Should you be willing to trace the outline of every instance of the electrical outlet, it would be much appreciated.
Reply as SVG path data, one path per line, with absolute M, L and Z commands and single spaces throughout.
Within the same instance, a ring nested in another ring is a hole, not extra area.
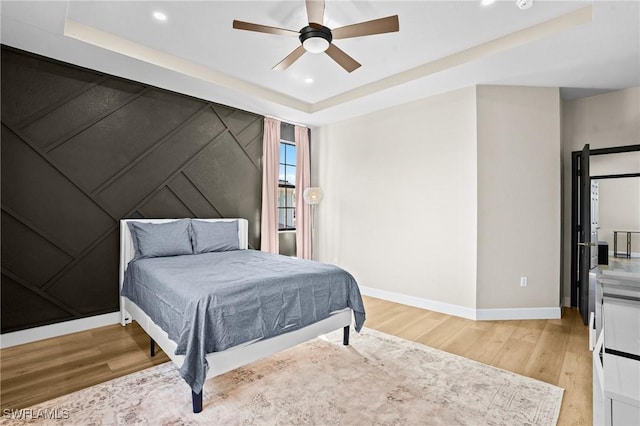
M 527 285 L 527 277 L 520 277 L 520 286 L 522 287 L 526 287 Z

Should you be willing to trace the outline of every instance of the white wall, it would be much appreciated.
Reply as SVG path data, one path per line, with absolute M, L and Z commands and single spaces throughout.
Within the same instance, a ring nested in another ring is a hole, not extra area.
M 314 257 L 319 260 L 338 264 L 351 272 L 362 286 L 465 307 L 475 307 L 476 267 L 477 169 L 475 88 L 472 87 L 414 102 L 312 130 L 312 183 L 323 188 L 325 197 L 317 209 Z
M 563 283 L 565 300 L 570 296 L 571 224 L 571 153 L 582 149 L 585 144 L 589 143 L 591 149 L 640 144 L 640 87 L 629 89 L 571 101 L 563 102 L 562 107 L 563 195 Z M 640 203 L 640 196 L 630 188 L 628 204 L 632 206 Z M 612 168 L 609 164 L 605 169 L 599 159 L 594 161 L 596 174 Z M 605 196 L 605 201 L 601 203 L 601 220 L 603 212 L 607 218 L 606 210 L 610 207 Z M 607 239 L 606 230 L 602 230 L 599 240 Z M 622 174 L 629 168 L 626 164 L 620 166 Z M 603 191 L 608 191 L 605 184 Z M 615 210 L 623 206 L 615 206 Z
M 325 198 L 317 209 L 314 251 L 317 260 L 340 265 L 352 273 L 366 292 L 403 302 L 472 318 L 551 318 L 559 316 L 561 195 L 560 190 L 560 101 L 558 89 L 482 86 L 451 92 L 312 130 L 312 183 L 324 188 Z M 519 276 L 528 276 L 529 287 L 520 288 Z
M 555 88 L 539 88 L 503 86 L 477 86 L 478 138 L 478 248 L 477 305 L 479 309 L 512 308 L 547 308 L 560 306 L 560 228 L 561 224 L 560 107 L 559 89 Z M 520 277 L 528 277 L 528 287 L 520 287 Z

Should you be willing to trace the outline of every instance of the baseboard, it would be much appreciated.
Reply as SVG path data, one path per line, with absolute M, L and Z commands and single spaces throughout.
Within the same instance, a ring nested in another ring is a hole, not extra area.
M 477 320 L 524 320 L 547 319 L 561 319 L 561 307 L 541 307 L 539 308 L 505 308 L 483 309 L 476 309 Z
M 50 338 L 87 330 L 108 325 L 116 324 L 120 323 L 120 312 L 114 312 L 85 318 L 58 323 L 14 332 L 6 333 L 0 335 L 0 349 Z
M 534 319 L 557 319 L 561 318 L 561 307 L 525 308 L 489 309 L 479 309 L 466 307 L 398 293 L 359 285 L 360 290 L 363 295 L 420 308 L 473 320 L 511 320 Z
M 476 320 L 476 309 L 447 303 L 403 294 L 359 285 L 362 294 L 368 296 L 406 305 L 434 311 L 464 318 Z

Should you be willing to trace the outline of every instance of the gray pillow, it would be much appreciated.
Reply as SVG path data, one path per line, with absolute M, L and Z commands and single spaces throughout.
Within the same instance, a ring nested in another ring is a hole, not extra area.
M 239 250 L 238 225 L 238 221 L 225 221 L 209 222 L 197 220 L 192 220 L 193 240 L 193 250 L 195 254 L 210 252 L 214 252 L 235 250 Z
M 191 240 L 191 234 L 190 219 L 181 219 L 173 222 L 159 224 L 136 222 L 128 222 L 128 226 L 131 232 L 135 253 L 135 259 L 192 254 L 193 252 Z

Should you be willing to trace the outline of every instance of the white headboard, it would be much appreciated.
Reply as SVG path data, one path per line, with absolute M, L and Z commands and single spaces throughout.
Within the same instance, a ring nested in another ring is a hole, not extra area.
M 120 248 L 119 281 L 119 295 L 122 288 L 125 272 L 129 263 L 133 258 L 135 254 L 132 237 L 127 223 L 131 222 L 150 223 L 158 224 L 172 222 L 179 219 L 148 219 L 125 219 L 120 221 Z M 245 219 L 203 219 L 198 218 L 194 220 L 200 220 L 209 222 L 224 221 L 228 222 L 233 221 L 238 221 L 238 227 L 239 249 L 248 249 L 248 221 Z M 123 326 L 125 322 L 124 302 L 121 296 L 120 301 L 121 311 L 123 316 L 122 320 Z

